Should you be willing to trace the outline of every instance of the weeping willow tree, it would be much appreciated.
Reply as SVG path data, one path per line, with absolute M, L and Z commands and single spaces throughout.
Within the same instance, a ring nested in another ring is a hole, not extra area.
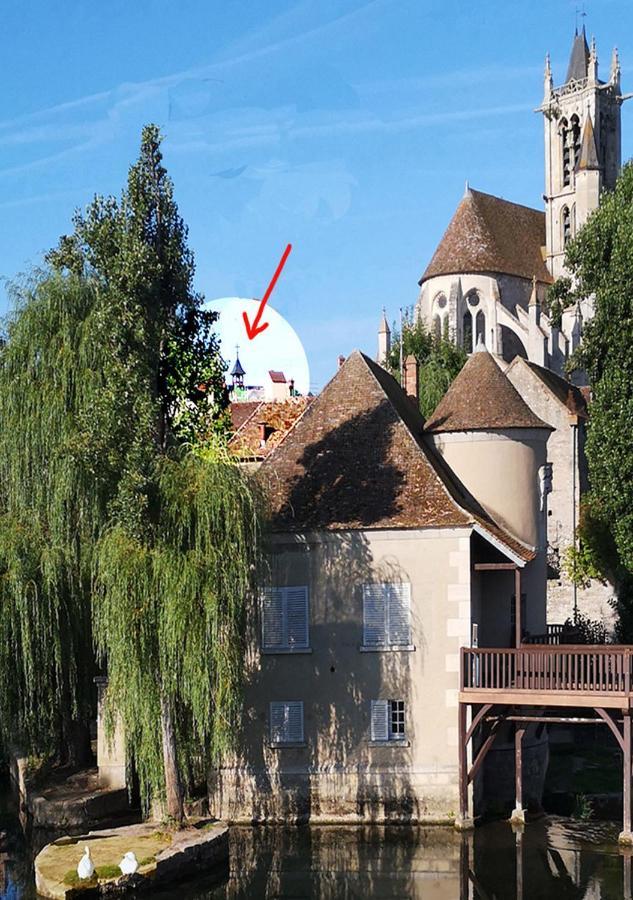
M 110 723 L 118 716 L 123 724 L 130 761 L 136 766 L 146 801 L 164 796 L 169 816 L 181 821 L 185 784 L 229 748 L 239 714 L 245 609 L 258 570 L 261 541 L 259 495 L 223 449 L 224 369 L 213 327 L 216 315 L 204 310 L 202 297 L 193 290 L 194 263 L 161 156 L 159 129 L 149 125 L 143 132 L 140 155 L 120 199 L 97 197 L 84 213 L 75 215 L 74 228 L 47 257 L 50 269 L 16 312 L 3 356 L 0 404 L 3 429 L 0 466 L 8 500 L 0 540 L 11 612 L 1 614 L 13 646 L 28 647 L 16 665 L 21 678 L 0 693 L 28 728 L 42 707 L 40 687 L 59 715 L 82 710 L 90 687 L 92 636 L 98 660 L 108 672 L 107 710 Z M 0 664 L 10 669 L 10 653 L 2 648 Z M 44 650 L 45 672 L 38 668 L 38 652 Z M 36 316 L 42 296 L 46 315 Z
M 14 286 L 15 309 L 6 322 L 6 338 L 0 354 L 0 738 L 3 744 L 16 743 L 32 753 L 58 753 L 63 761 L 80 762 L 89 749 L 88 726 L 94 660 L 90 611 L 91 548 L 98 537 L 108 499 L 111 468 L 92 440 L 92 418 L 106 412 L 102 399 L 101 322 L 95 314 L 98 296 L 93 286 L 74 277 L 66 278 L 40 273 L 29 282 Z M 116 422 L 103 416 L 102 428 L 116 432 Z

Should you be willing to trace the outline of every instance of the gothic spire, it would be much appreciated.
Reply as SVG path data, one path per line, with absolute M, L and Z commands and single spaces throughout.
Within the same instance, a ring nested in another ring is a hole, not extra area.
M 573 80 L 581 80 L 587 77 L 590 52 L 586 36 L 584 25 L 580 34 L 577 30 L 574 37 L 565 84 Z
M 591 116 L 587 114 L 583 130 L 581 150 L 576 169 L 580 171 L 598 170 L 600 166 Z

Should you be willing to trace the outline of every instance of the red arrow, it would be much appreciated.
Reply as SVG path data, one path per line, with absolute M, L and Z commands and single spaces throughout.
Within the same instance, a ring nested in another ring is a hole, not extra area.
M 249 340 L 253 339 L 267 328 L 269 323 L 259 324 L 264 311 L 265 307 L 291 251 L 292 245 L 288 244 L 266 291 L 263 297 L 260 301 L 259 308 L 252 324 L 250 323 L 246 310 L 242 314 L 246 330 Z

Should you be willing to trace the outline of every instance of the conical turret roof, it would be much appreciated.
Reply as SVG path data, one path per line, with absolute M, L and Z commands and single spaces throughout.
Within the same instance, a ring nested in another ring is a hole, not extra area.
M 419 284 L 432 277 L 440 275 L 492 272 L 530 279 L 535 276 L 540 283 L 551 283 L 552 279 L 546 267 L 541 249 L 546 244 L 545 213 L 473 189 L 468 187 L 432 258 L 421 279 Z
M 436 433 L 448 432 L 504 430 L 510 428 L 551 429 L 548 425 L 533 413 L 488 351 L 483 349 L 472 354 L 426 423 L 426 430 Z
M 236 377 L 245 375 L 245 370 L 244 370 L 240 361 L 239 356 L 237 356 L 233 367 L 230 373 L 232 377 Z
M 581 150 L 577 166 L 577 171 L 599 169 L 600 166 L 591 117 L 588 115 L 584 125 L 583 132 Z
M 575 80 L 580 80 L 587 77 L 590 52 L 586 37 L 584 25 L 580 33 L 576 30 L 573 42 L 567 74 L 565 83 Z

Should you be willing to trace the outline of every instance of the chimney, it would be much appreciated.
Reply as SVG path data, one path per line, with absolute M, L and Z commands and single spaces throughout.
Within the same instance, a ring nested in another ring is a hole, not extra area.
M 339 355 L 337 359 L 337 368 L 340 369 L 344 363 L 345 361 L 345 356 L 341 355 Z
M 419 372 L 419 365 L 417 360 L 414 355 L 410 354 L 406 358 L 404 362 L 404 373 L 403 386 L 406 394 L 417 403 L 419 398 L 418 384 Z

